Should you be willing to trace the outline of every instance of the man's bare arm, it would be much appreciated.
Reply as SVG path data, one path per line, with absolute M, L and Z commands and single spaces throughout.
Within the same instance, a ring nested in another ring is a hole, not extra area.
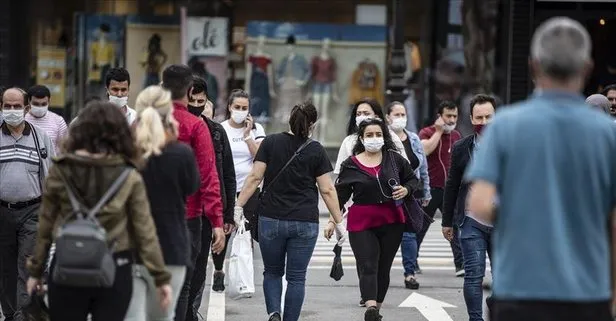
M 493 223 L 495 218 L 495 201 L 497 198 L 496 188 L 493 184 L 486 181 L 479 180 L 472 183 L 467 202 L 469 211 L 476 215 L 478 219 L 488 223 Z
M 430 155 L 437 147 L 442 136 L 442 131 L 437 130 L 430 138 L 430 139 L 425 140 L 421 140 L 422 145 L 426 156 Z

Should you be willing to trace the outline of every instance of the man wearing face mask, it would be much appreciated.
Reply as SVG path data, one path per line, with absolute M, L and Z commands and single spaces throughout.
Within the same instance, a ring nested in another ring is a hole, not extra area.
M 445 183 L 450 165 L 452 147 L 461 137 L 460 133 L 455 130 L 458 114 L 458 108 L 456 104 L 450 101 L 444 101 L 439 104 L 438 113 L 438 117 L 432 126 L 426 127 L 421 130 L 419 134 L 427 159 L 432 199 L 425 208 L 426 213 L 433 218 L 438 208 L 443 212 L 443 198 Z M 461 277 L 464 275 L 463 262 L 462 254 L 458 246 L 452 246 L 456 271 L 456 276 Z M 417 236 L 418 250 L 428 230 L 430 224 L 424 224 L 424 228 Z
M 67 125 L 64 119 L 56 113 L 49 111 L 50 97 L 50 92 L 47 87 L 40 85 L 34 85 L 28 91 L 28 101 L 31 109 L 24 119 L 30 123 L 42 129 L 49 137 L 52 141 L 56 152 L 58 151 L 58 142 L 67 135 L 68 131 Z
M 118 68 L 111 68 L 105 78 L 105 84 L 109 101 L 121 110 L 125 115 L 130 126 L 136 120 L 136 113 L 134 109 L 127 106 L 130 87 L 130 76 L 128 72 L 125 68 L 120 67 Z
M 224 278 L 223 265 L 227 247 L 234 224 L 234 212 L 236 187 L 235 172 L 232 152 L 226 132 L 222 125 L 212 120 L 214 113 L 211 102 L 209 102 L 207 95 L 207 84 L 204 78 L 197 76 L 193 76 L 193 85 L 191 94 L 189 98 L 188 110 L 194 115 L 201 118 L 207 125 L 211 135 L 216 158 L 216 167 L 220 184 L 221 198 L 223 206 L 223 228 L 226 236 L 225 247 L 220 253 L 212 252 L 212 259 L 214 263 L 215 271 L 212 290 L 216 291 L 224 291 Z M 198 311 L 200 306 L 205 284 L 205 280 L 207 261 L 207 256 L 201 256 L 206 260 L 202 262 L 197 262 L 197 266 L 195 272 L 194 284 L 191 284 L 192 298 L 194 295 L 193 308 Z
M 483 321 L 482 317 L 483 295 L 482 282 L 486 268 L 486 251 L 490 256 L 492 225 L 477 218 L 471 213 L 466 210 L 466 198 L 471 182 L 463 182 L 463 175 L 476 149 L 480 148 L 481 138 L 481 133 L 484 127 L 492 118 L 495 112 L 496 101 L 493 97 L 483 94 L 477 94 L 470 101 L 470 117 L 474 130 L 474 134 L 469 135 L 454 144 L 451 156 L 451 162 L 445 187 L 443 207 L 442 234 L 453 245 L 460 246 L 463 254 L 465 271 L 464 282 L 464 294 L 470 321 Z M 460 232 L 458 241 L 458 228 Z
M 215 151 L 209 129 L 200 118 L 193 115 L 188 111 L 189 98 L 192 94 L 193 75 L 191 70 L 185 65 L 174 64 L 164 70 L 162 76 L 162 87 L 170 91 L 172 96 L 174 109 L 173 115 L 179 124 L 178 140 L 190 145 L 195 155 L 199 171 L 201 184 L 198 192 L 188 198 L 186 204 L 186 215 L 191 244 L 191 256 L 184 282 L 176 307 L 175 316 L 175 321 L 193 321 L 198 320 L 197 312 L 194 301 L 198 287 L 194 285 L 204 281 L 205 275 L 197 275 L 194 270 L 201 261 L 207 263 L 211 245 L 212 251 L 219 254 L 224 248 L 226 238 L 223 229 L 223 210 L 219 179 L 216 167 Z
M 5 321 L 24 320 L 21 310 L 29 300 L 29 296 L 26 291 L 26 283 L 28 276 L 26 269 L 26 258 L 32 255 L 37 230 L 38 216 L 44 181 L 52 159 L 55 155 L 53 143 L 43 130 L 31 124 L 24 119 L 29 110 L 27 93 L 19 88 L 9 88 L 2 95 L 1 108 L 3 121 L 0 125 L 0 228 L 0 261 L 3 267 L 0 271 L 3 282 L 0 294 L 0 304 L 5 315 Z

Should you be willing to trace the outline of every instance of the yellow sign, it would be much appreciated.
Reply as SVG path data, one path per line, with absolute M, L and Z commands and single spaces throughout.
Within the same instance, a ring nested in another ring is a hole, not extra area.
M 50 107 L 59 108 L 65 108 L 66 72 L 66 53 L 65 49 L 52 47 L 44 47 L 39 49 L 38 48 L 36 83 L 48 87 L 51 93 Z

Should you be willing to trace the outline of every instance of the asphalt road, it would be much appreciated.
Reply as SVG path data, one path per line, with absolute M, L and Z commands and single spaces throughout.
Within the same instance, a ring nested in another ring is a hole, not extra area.
M 463 278 L 455 277 L 451 252 L 448 244 L 443 239 L 440 232 L 440 221 L 436 221 L 432 226 L 420 253 L 419 263 L 424 273 L 417 277 L 421 285 L 419 290 L 413 291 L 404 287 L 400 255 L 396 258 L 391 274 L 391 285 L 381 312 L 385 320 L 424 320 L 433 321 L 468 320 L 462 292 Z M 344 277 L 338 283 L 328 276 L 333 256 L 331 249 L 335 243 L 319 240 L 309 267 L 306 284 L 306 296 L 300 320 L 363 320 L 364 309 L 357 306 L 359 295 L 358 280 L 350 248 L 343 252 Z M 252 297 L 235 300 L 219 293 L 205 293 L 201 309 L 202 315 L 210 321 L 225 321 L 267 320 L 262 289 L 262 263 L 257 246 L 255 253 L 255 292 Z M 326 220 L 322 219 L 321 225 L 325 224 Z
M 453 259 L 449 246 L 440 233 L 440 219 L 433 223 L 421 249 L 419 263 L 423 271 L 418 277 L 421 289 L 413 291 L 404 287 L 400 253 L 396 257 L 391 273 L 391 284 L 382 310 L 383 320 L 398 320 L 457 321 L 468 320 L 462 292 L 463 279 L 454 276 Z M 320 237 L 308 270 L 306 285 L 306 294 L 300 320 L 306 321 L 319 320 L 363 320 L 364 308 L 358 307 L 359 295 L 358 279 L 355 268 L 355 263 L 350 247 L 346 244 L 343 251 L 343 263 L 345 275 L 338 283 L 329 277 L 329 271 L 333 257 L 331 250 L 334 244 Z M 213 265 L 209 262 L 207 284 L 200 311 L 201 315 L 208 321 L 248 321 L 267 320 L 262 287 L 262 276 L 263 266 L 258 245 L 256 245 L 254 255 L 255 292 L 252 297 L 235 300 L 225 294 L 210 291 Z M 325 225 L 327 219 L 323 217 L 320 225 Z

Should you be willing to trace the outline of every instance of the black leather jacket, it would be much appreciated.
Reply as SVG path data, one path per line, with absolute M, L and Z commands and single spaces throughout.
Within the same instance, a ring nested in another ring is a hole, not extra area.
M 210 131 L 212 138 L 216 161 L 216 168 L 220 183 L 220 191 L 222 199 L 223 209 L 223 219 L 224 223 L 234 223 L 233 214 L 235 205 L 236 187 L 236 178 L 232 154 L 228 138 L 222 125 L 209 119 L 204 116 L 200 116 L 206 123 Z
M 392 201 L 391 196 L 393 191 L 388 182 L 391 178 L 395 179 L 399 184 L 407 188 L 410 194 L 417 190 L 422 188 L 420 180 L 416 176 L 409 162 L 396 152 L 390 151 L 383 154 L 382 166 L 378 176 L 380 184 L 380 188 L 376 178 L 366 173 L 357 166 L 349 156 L 341 165 L 341 170 L 335 185 L 337 192 L 340 206 L 342 209 L 352 195 L 354 204 L 380 204 Z M 395 173 L 396 168 L 398 172 L 397 177 Z
M 460 225 L 465 215 L 465 208 L 466 198 L 470 187 L 470 183 L 463 180 L 464 173 L 471 159 L 474 148 L 475 135 L 473 134 L 463 138 L 454 144 L 451 156 L 451 162 L 444 190 L 443 205 L 443 212 L 442 227 L 453 227 L 453 224 Z

